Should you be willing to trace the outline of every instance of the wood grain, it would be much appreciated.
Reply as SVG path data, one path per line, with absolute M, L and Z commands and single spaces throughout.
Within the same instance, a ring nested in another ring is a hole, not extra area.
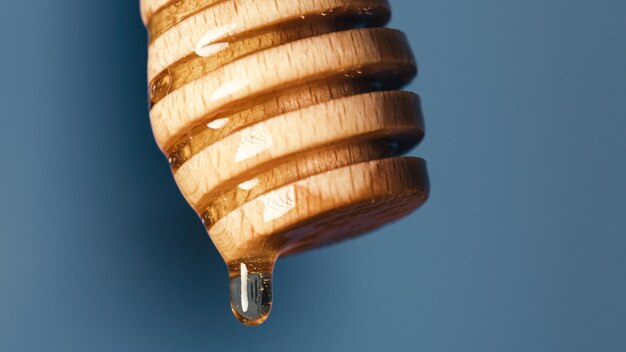
M 424 160 L 400 156 L 420 141 L 424 134 L 419 98 L 415 94 L 396 90 L 416 76 L 417 69 L 406 38 L 400 31 L 380 27 L 389 20 L 389 4 L 384 0 L 141 0 L 142 17 L 150 35 L 148 70 L 151 106 L 150 119 L 156 142 L 167 156 L 182 194 L 203 220 L 214 243 L 231 268 L 248 261 L 272 263 L 279 255 L 291 254 L 364 233 L 403 216 L 420 206 L 428 197 L 428 180 Z

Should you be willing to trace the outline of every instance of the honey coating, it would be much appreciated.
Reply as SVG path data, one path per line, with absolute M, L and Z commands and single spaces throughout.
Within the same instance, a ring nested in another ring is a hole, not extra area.
M 201 218 L 213 242 L 226 262 L 230 275 L 231 308 L 235 317 L 245 325 L 260 325 L 271 313 L 273 268 L 278 258 L 357 236 L 405 216 L 427 201 L 429 187 L 425 161 L 402 155 L 421 141 L 424 131 L 419 96 L 398 90 L 415 77 L 417 70 L 412 53 L 402 32 L 381 27 L 390 19 L 390 9 L 387 0 L 177 0 L 142 0 L 142 18 L 150 34 L 148 72 L 152 127 L 156 141 L 167 157 L 182 194 Z

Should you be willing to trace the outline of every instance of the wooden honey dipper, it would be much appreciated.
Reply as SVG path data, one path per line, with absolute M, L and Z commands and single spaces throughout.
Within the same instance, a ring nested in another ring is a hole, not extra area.
M 236 317 L 246 325 L 258 325 L 268 317 L 272 301 L 271 278 L 276 258 L 361 234 L 408 214 L 425 202 L 429 193 L 425 162 L 417 158 L 400 156 L 421 141 L 424 132 L 418 95 L 398 90 L 416 76 L 416 65 L 404 35 L 396 30 L 382 28 L 390 18 L 389 3 L 382 0 L 141 0 L 142 17 L 150 35 L 148 70 L 151 108 L 150 117 L 155 139 L 169 160 L 177 183 L 184 197 L 200 216 L 230 271 L 231 307 Z

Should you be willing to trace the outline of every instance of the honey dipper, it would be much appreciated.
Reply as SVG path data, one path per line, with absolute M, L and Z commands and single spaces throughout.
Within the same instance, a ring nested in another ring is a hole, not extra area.
M 236 317 L 245 325 L 258 325 L 267 319 L 272 305 L 272 271 L 277 258 L 362 234 L 408 214 L 426 201 L 428 194 L 428 181 L 425 162 L 420 158 L 401 156 L 419 142 L 424 135 L 419 96 L 399 89 L 416 76 L 416 65 L 404 33 L 383 27 L 391 17 L 389 3 L 381 0 L 141 0 L 142 16 L 149 33 L 148 76 L 151 108 L 150 119 L 156 141 L 169 160 L 177 184 L 187 201 L 200 216 L 230 271 L 231 307 Z

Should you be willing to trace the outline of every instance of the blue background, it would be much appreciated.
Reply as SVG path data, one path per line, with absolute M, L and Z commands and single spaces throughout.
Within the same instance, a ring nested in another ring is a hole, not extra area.
M 226 268 L 199 221 L 177 191 L 166 162 L 153 141 L 148 120 L 145 76 L 146 34 L 139 17 L 138 0 L 49 0 L 3 1 L 0 5 L 0 313 L 0 351 L 226 351 L 231 350 L 288 351 L 625 351 L 626 342 L 626 2 L 622 0 L 481 0 L 392 0 L 396 15 L 391 25 L 408 33 L 420 65 L 420 78 L 409 87 L 422 95 L 428 131 L 425 142 L 413 152 L 427 159 L 433 188 L 429 203 L 408 218 L 365 237 L 280 261 L 276 269 L 275 304 L 270 321 L 258 328 L 242 327 L 230 314 Z

